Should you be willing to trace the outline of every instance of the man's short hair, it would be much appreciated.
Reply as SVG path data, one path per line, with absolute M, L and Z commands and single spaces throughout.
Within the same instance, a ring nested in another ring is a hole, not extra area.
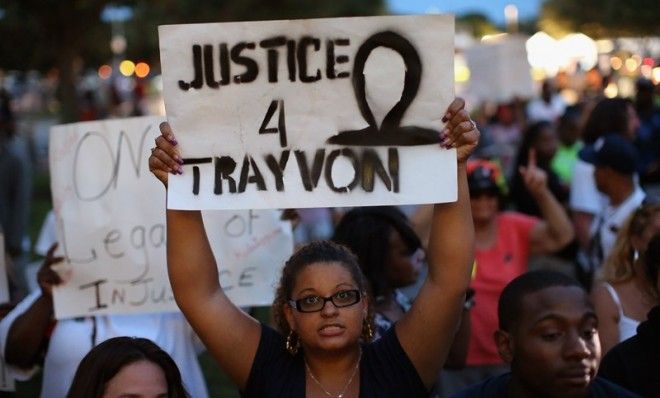
M 498 304 L 498 309 L 499 329 L 510 332 L 515 322 L 519 317 L 521 312 L 523 300 L 528 295 L 547 288 L 559 286 L 564 287 L 569 287 L 574 286 L 584 289 L 575 279 L 556 271 L 550 271 L 543 270 L 528 272 L 519 276 L 511 281 L 503 290 L 500 296 Z

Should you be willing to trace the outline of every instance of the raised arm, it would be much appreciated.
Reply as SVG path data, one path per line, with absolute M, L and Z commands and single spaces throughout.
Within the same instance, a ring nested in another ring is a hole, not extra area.
M 547 177 L 546 172 L 536 166 L 536 155 L 534 150 L 530 150 L 528 163 L 526 167 L 522 167 L 519 171 L 528 190 L 538 205 L 542 214 L 543 220 L 536 224 L 530 235 L 530 254 L 543 254 L 555 252 L 567 245 L 575 236 L 573 226 L 566 212 L 559 202 L 554 196 L 547 186 Z
M 195 331 L 226 373 L 241 390 L 245 388 L 260 338 L 261 329 L 259 323 L 237 307 L 228 299 L 220 285 L 216 262 L 205 232 L 201 211 L 167 210 L 167 261 L 169 277 L 177 304 Z M 150 171 L 167 187 L 168 173 L 176 174 L 182 172 L 177 144 L 169 124 L 163 123 L 160 128 L 162 133 L 156 140 L 156 145 L 149 160 Z
M 436 204 L 433 212 L 431 230 L 428 247 L 429 273 L 411 309 L 396 325 L 397 336 L 426 386 L 431 387 L 448 355 L 459 321 L 474 259 L 474 235 L 466 173 L 466 165 L 467 159 L 477 145 L 479 134 L 464 107 L 464 100 L 456 99 L 449 107 L 443 119 L 447 124 L 442 137 L 444 146 L 457 148 L 457 160 L 458 200 L 452 203 Z

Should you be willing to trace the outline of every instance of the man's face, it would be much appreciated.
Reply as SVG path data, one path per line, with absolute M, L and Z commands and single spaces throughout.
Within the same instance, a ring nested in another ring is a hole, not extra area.
M 519 390 L 527 392 L 527 396 L 571 398 L 588 396 L 588 387 L 595 377 L 600 358 L 600 346 L 597 330 L 597 318 L 586 293 L 580 287 L 570 287 L 554 286 L 525 296 L 521 308 L 518 320 L 512 328 L 509 344 L 511 355 L 512 383 L 516 383 Z
M 594 171 L 594 178 L 595 184 L 598 190 L 602 193 L 606 193 L 606 186 L 609 174 L 607 167 L 596 165 Z

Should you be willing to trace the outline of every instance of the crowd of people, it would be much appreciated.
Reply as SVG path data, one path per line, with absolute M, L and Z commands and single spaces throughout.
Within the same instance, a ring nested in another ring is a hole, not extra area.
M 295 215 L 297 249 L 283 267 L 272 308 L 272 322 L 259 322 L 231 303 L 219 283 L 218 265 L 211 251 L 199 212 L 167 210 L 168 273 L 180 314 L 101 315 L 54 321 L 52 287 L 62 282 L 52 266 L 63 259 L 54 255 L 57 243 L 53 240 L 36 277 L 37 289 L 29 293 L 24 273 L 11 274 L 13 303 L 2 307 L 0 326 L 0 355 L 16 380 L 27 380 L 43 367 L 41 397 L 158 397 L 209 396 L 196 355 L 206 348 L 244 397 L 530 397 L 534 396 L 601 397 L 654 396 L 660 389 L 658 327 L 660 316 L 660 279 L 658 275 L 660 234 L 660 118 L 656 85 L 641 79 L 634 99 L 596 97 L 567 107 L 547 80 L 539 97 L 524 105 L 518 101 L 498 105 L 492 114 L 476 107 L 469 113 L 462 99 L 452 102 L 443 119 L 442 146 L 457 149 L 458 199 L 455 203 L 413 206 L 388 206 L 345 209 L 300 209 Z M 30 171 L 29 165 L 17 166 L 22 160 L 7 92 L 0 96 L 0 216 L 9 269 L 22 270 L 28 253 L 24 243 L 26 211 L 31 185 L 13 170 Z M 167 187 L 168 175 L 181 169 L 175 132 L 163 123 L 149 162 L 150 171 Z

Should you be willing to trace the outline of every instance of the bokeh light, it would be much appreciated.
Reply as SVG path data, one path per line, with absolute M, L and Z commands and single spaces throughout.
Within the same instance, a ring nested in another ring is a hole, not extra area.
M 119 64 L 119 69 L 121 74 L 127 77 L 132 76 L 135 71 L 135 65 L 132 61 L 128 60 L 124 60 Z
M 110 78 L 112 74 L 112 67 L 108 65 L 101 65 L 98 70 L 98 75 L 100 79 L 106 80 Z
M 150 68 L 148 64 L 144 62 L 140 62 L 135 65 L 135 73 L 137 77 L 142 78 L 147 77 L 150 71 Z

